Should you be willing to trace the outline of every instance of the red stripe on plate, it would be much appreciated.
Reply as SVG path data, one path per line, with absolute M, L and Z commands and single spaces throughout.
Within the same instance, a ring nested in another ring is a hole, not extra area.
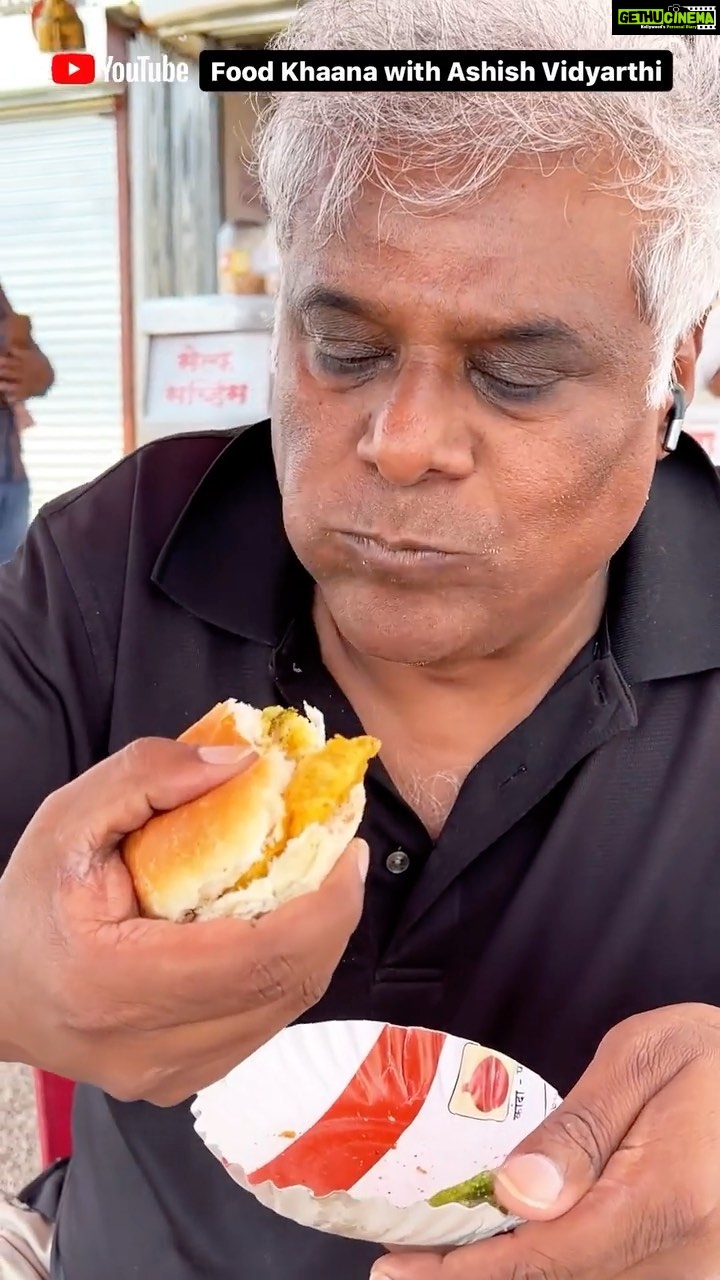
M 279 1188 L 304 1185 L 317 1197 L 337 1191 L 348 1191 L 383 1157 L 390 1151 L 421 1110 L 435 1077 L 445 1036 L 441 1033 L 387 1026 L 345 1090 L 319 1121 L 274 1159 L 248 1177 L 249 1184 L 256 1185 L 269 1181 Z

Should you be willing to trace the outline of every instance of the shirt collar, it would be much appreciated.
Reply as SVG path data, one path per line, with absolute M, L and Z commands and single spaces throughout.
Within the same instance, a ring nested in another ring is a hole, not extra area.
M 648 503 L 636 528 L 612 562 L 608 607 L 608 624 L 613 653 L 629 684 L 694 674 L 720 667 L 720 481 L 710 458 L 691 436 L 683 435 L 675 453 L 667 457 L 657 467 Z
M 162 550 L 153 570 L 152 580 L 171 600 L 196 617 L 243 638 L 273 647 L 278 644 L 295 614 L 312 595 L 312 582 L 290 548 L 283 526 L 281 501 L 275 473 L 268 420 L 233 435 L 192 494 Z
M 710 459 L 692 438 L 683 436 L 676 452 L 658 465 L 648 502 L 635 530 L 612 562 L 607 619 L 611 650 L 629 684 L 696 673 L 720 667 L 720 482 Z M 232 437 L 197 487 L 166 542 L 154 568 L 153 582 L 180 607 L 214 626 L 257 643 L 277 647 L 298 611 L 309 607 L 313 583 L 292 552 L 284 532 L 280 496 L 275 475 L 269 424 L 267 420 Z

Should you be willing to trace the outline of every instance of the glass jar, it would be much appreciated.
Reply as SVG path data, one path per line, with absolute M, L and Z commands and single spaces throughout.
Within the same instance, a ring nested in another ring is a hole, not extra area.
M 74 6 L 67 0 L 43 0 L 42 4 L 33 6 L 32 15 L 33 30 L 39 50 L 46 53 L 54 53 L 63 51 L 80 52 L 86 48 L 84 26 Z
M 274 298 L 278 293 L 280 281 L 280 264 L 276 241 L 272 226 L 268 224 L 266 231 L 263 247 L 261 262 L 265 283 L 265 293 Z
M 217 268 L 219 293 L 226 295 L 256 295 L 265 293 L 265 280 L 261 262 L 265 235 L 265 226 L 228 220 L 220 229 L 217 239 Z

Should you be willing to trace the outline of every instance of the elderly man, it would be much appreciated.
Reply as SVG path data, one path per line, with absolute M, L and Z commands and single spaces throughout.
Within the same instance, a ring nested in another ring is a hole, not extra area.
M 283 261 L 273 419 L 241 434 L 187 436 L 152 444 L 85 489 L 52 504 L 35 522 L 23 551 L 0 577 L 0 811 L 6 856 L 46 795 L 138 736 L 174 737 L 221 697 L 319 706 L 333 732 L 365 728 L 383 741 L 382 760 L 370 770 L 363 834 L 372 852 L 362 918 L 313 1017 L 417 1022 L 482 1041 L 529 1064 L 570 1098 L 505 1165 L 500 1197 L 529 1221 L 512 1236 L 438 1255 L 394 1254 L 305 1230 L 270 1214 L 233 1184 L 194 1135 L 187 1095 L 276 1026 L 269 1015 L 245 1028 L 246 981 L 228 982 L 228 935 L 217 963 L 204 926 L 133 926 L 131 895 L 109 838 L 119 828 L 113 805 L 88 807 L 82 833 L 55 807 L 19 846 L 2 899 L 1 968 L 7 990 L 0 1036 L 9 1053 L 78 1076 L 73 1149 L 58 1208 L 53 1275 L 68 1280 L 366 1280 L 370 1267 L 393 1280 L 705 1280 L 720 1273 L 720 948 L 717 935 L 720 894 L 720 484 L 706 455 L 680 432 L 705 318 L 720 284 L 720 43 L 710 38 L 662 37 L 675 55 L 675 88 L 668 94 L 295 94 L 279 103 L 262 139 L 261 168 Z M 611 37 L 607 0 L 482 4 L 475 0 L 309 0 L 284 38 L 291 48 L 646 48 L 652 37 Z M 197 985 L 181 963 L 177 929 L 198 963 Z M 276 979 L 254 1001 L 276 995 Z

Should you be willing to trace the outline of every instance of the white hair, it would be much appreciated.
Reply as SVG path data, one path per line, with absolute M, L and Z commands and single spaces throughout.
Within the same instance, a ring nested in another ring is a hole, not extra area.
M 656 342 L 656 364 L 647 390 L 650 405 L 662 405 L 670 382 L 676 346 L 704 316 L 720 294 L 720 35 L 611 35 L 609 0 L 418 0 L 307 0 L 273 44 L 282 50 L 518 50 L 633 51 L 670 49 L 674 56 L 674 88 L 669 92 L 361 92 L 357 90 L 275 94 L 261 125 L 258 141 L 259 175 L 282 257 L 289 247 L 297 217 L 307 217 L 306 201 L 323 180 L 317 226 L 340 236 L 346 214 L 366 181 L 420 212 L 431 213 L 480 194 L 514 158 L 557 156 L 590 171 L 593 157 L 600 149 L 613 155 L 613 169 L 595 185 L 626 195 L 641 215 L 632 269 L 641 316 L 652 326 Z M 412 188 L 402 173 L 411 167 L 424 175 Z M 386 163 L 388 156 L 402 157 L 405 165 L 394 167 Z

